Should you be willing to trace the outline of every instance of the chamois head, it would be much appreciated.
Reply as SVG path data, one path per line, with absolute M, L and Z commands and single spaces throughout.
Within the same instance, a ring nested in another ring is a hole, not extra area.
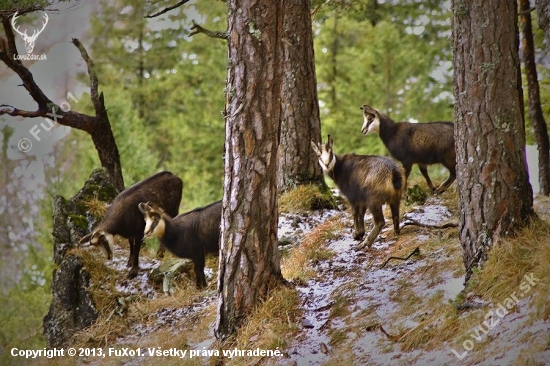
M 155 237 L 160 238 L 164 236 L 165 228 L 165 222 L 163 216 L 165 211 L 159 206 L 154 203 L 148 202 L 146 203 L 142 202 L 138 204 L 138 208 L 143 215 L 146 223 L 144 231 L 144 236 L 148 238 Z
M 326 144 L 316 143 L 311 139 L 311 146 L 315 153 L 317 154 L 319 163 L 325 173 L 330 172 L 334 167 L 336 160 L 333 150 L 333 139 L 331 135 L 328 135 L 328 140 Z
M 367 105 L 364 105 L 359 108 L 363 111 L 364 122 L 362 126 L 361 132 L 364 134 L 375 133 L 379 133 L 380 125 L 380 112 L 377 110 Z
M 102 230 L 98 230 L 85 236 L 81 238 L 79 244 L 84 246 L 89 245 L 99 247 L 106 255 L 107 259 L 112 260 L 112 250 L 114 242 L 114 237 L 113 235 Z

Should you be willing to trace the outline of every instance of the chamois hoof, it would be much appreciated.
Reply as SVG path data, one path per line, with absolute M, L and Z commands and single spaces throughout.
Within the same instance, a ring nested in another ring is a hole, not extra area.
M 363 233 L 357 234 L 356 233 L 353 237 L 354 240 L 361 240 L 364 236 L 364 231 Z
M 136 277 L 138 273 L 139 269 L 137 268 L 132 268 L 129 273 L 128 278 L 128 279 L 132 279 Z
M 355 251 L 362 251 L 366 246 L 368 250 L 372 246 L 368 244 L 367 241 L 364 241 L 354 247 Z

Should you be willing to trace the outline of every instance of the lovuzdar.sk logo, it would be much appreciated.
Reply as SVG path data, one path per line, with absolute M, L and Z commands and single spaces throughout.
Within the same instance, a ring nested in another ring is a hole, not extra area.
M 45 60 L 47 59 L 45 54 L 41 55 L 36 55 L 32 54 L 35 44 L 35 42 L 38 37 L 43 31 L 48 23 L 49 19 L 48 15 L 46 13 L 43 15 L 43 19 L 42 26 L 40 30 L 36 29 L 33 30 L 32 35 L 27 34 L 28 29 L 25 29 L 24 32 L 19 30 L 20 26 L 16 25 L 16 20 L 18 17 L 17 12 L 12 16 L 11 24 L 13 28 L 22 38 L 25 43 L 26 55 L 14 55 L 14 59 L 25 60 Z

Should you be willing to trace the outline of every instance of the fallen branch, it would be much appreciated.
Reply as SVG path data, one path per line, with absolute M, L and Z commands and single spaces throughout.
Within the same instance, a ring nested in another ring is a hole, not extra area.
M 407 221 L 403 223 L 402 228 L 406 226 L 411 225 L 418 226 L 426 228 L 431 228 L 442 229 L 454 227 L 458 227 L 458 223 L 447 223 L 442 225 L 424 224 L 417 221 L 413 219 L 407 219 Z
M 334 305 L 334 301 L 333 301 L 329 303 L 328 304 L 315 309 L 313 311 L 317 312 L 320 311 L 324 311 L 329 309 Z
M 416 247 L 406 258 L 396 257 L 390 257 L 384 262 L 380 268 L 384 268 L 391 259 L 394 259 L 406 261 L 407 260 L 414 255 L 420 253 L 419 247 Z
M 455 306 L 456 310 L 461 311 L 461 310 L 478 309 L 482 308 L 485 306 L 483 304 L 470 302 L 464 302 L 466 303 L 456 304 Z

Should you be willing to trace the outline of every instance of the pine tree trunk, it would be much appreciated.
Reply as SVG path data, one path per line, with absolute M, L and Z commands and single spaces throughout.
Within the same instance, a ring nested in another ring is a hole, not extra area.
M 531 17 L 529 0 L 519 0 L 518 2 L 521 15 L 520 20 L 522 35 L 522 52 L 528 88 L 528 106 L 529 116 L 533 127 L 538 150 L 539 168 L 539 193 L 545 195 L 550 195 L 550 144 L 547 126 L 542 111 L 540 99 L 540 93 L 537 75 Z
M 218 313 L 215 328 L 216 337 L 223 339 L 234 333 L 260 300 L 265 299 L 271 289 L 282 281 L 277 244 L 277 155 L 281 104 L 280 100 L 282 81 L 282 26 L 283 6 L 281 0 L 230 0 L 228 4 L 229 58 L 230 62 L 227 85 L 225 163 L 225 174 L 218 286 Z
M 308 183 L 312 183 L 324 186 L 323 173 L 318 163 L 317 158 L 310 146 L 310 140 L 320 141 L 320 121 L 317 92 L 311 17 L 309 0 L 286 0 L 284 7 L 283 36 L 282 42 L 284 63 L 284 75 L 282 87 L 282 102 L 279 159 L 278 190 L 282 192 L 293 188 L 297 185 Z
M 457 159 L 457 177 L 459 192 L 460 238 L 463 249 L 463 259 L 467 270 L 466 281 L 470 277 L 472 268 L 485 260 L 491 247 L 498 242 L 500 237 L 511 234 L 517 228 L 525 225 L 533 215 L 533 199 L 526 168 L 525 149 L 525 139 L 518 45 L 517 14 L 516 0 L 463 0 L 453 2 L 454 73 L 456 102 L 455 106 Z

